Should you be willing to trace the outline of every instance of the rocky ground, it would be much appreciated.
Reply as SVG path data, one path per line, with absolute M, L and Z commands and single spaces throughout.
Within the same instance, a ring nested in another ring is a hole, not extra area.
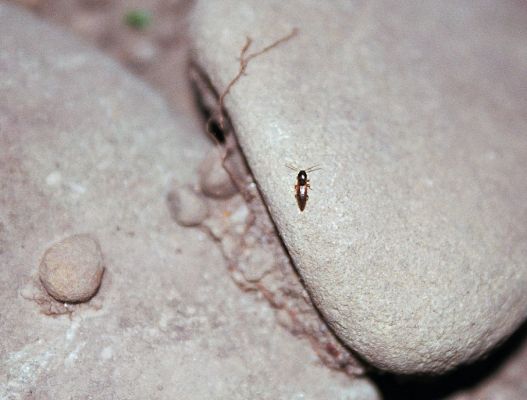
M 527 182 L 524 172 L 527 155 L 525 108 L 525 48 L 527 8 L 511 2 L 497 10 L 489 3 L 481 7 L 404 3 L 392 9 L 387 2 L 320 5 L 313 3 L 200 2 L 178 1 L 31 0 L 0 3 L 1 135 L 0 261 L 3 268 L 0 395 L 7 399 L 116 398 L 321 398 L 370 399 L 383 398 L 450 399 L 524 399 L 527 393 L 523 377 L 527 370 L 523 329 L 484 362 L 454 370 L 457 366 L 476 360 L 512 334 L 525 318 Z M 312 191 L 304 212 L 299 212 L 292 189 L 296 174 L 283 164 L 323 167 L 311 175 Z M 448 372 L 440 378 L 416 378 L 413 374 Z M 31 11 L 36 19 L 13 7 L 20 5 Z M 238 72 L 245 72 L 226 93 Z

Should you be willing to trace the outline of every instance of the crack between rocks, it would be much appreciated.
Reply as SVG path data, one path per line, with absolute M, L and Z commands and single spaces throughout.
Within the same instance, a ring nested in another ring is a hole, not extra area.
M 242 232 L 238 237 L 234 252 L 230 253 L 225 247 L 224 238 L 204 223 L 200 227 L 217 243 L 222 254 L 228 265 L 228 271 L 236 285 L 245 292 L 259 293 L 278 313 L 283 313 L 282 318 L 277 314 L 278 323 L 295 336 L 305 338 L 309 343 L 323 364 L 332 369 L 344 372 L 350 376 L 361 376 L 366 373 L 364 362 L 336 336 L 312 301 L 294 264 L 272 217 L 263 200 L 262 193 L 255 182 L 247 162 L 239 145 L 228 112 L 222 107 L 222 120 L 218 121 L 218 105 L 221 97 L 202 68 L 192 61 L 189 70 L 198 108 L 207 122 L 207 133 L 220 149 L 223 166 L 240 192 L 248 212 L 248 217 Z M 264 272 L 255 282 L 247 281 L 243 273 L 244 252 L 255 245 L 248 244 L 246 239 L 263 238 L 268 243 L 257 243 L 255 246 L 272 247 L 274 264 L 273 269 Z M 275 286 L 278 275 L 278 280 L 285 281 L 284 285 Z M 287 322 L 282 321 L 286 317 Z

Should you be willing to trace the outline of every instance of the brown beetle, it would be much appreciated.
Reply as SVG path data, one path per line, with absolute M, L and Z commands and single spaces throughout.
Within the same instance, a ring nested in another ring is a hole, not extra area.
M 286 167 L 295 171 L 299 171 L 297 177 L 296 183 L 294 187 L 296 200 L 300 211 L 304 211 L 307 201 L 309 197 L 308 193 L 308 189 L 311 189 L 310 182 L 307 176 L 307 172 L 311 172 L 322 169 L 317 165 L 313 166 L 304 170 L 288 164 L 286 164 Z

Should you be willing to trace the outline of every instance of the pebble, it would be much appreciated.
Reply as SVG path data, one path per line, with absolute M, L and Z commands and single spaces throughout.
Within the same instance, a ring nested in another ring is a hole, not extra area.
M 202 162 L 199 169 L 200 181 L 199 181 L 202 192 L 206 195 L 213 198 L 230 198 L 239 191 L 222 164 L 222 161 L 218 152 L 219 151 L 213 149 Z
M 273 269 L 274 265 L 274 261 L 273 254 L 269 252 L 262 248 L 256 247 L 248 252 L 247 256 L 248 260 L 240 265 L 241 272 L 247 281 L 252 282 L 256 282 L 260 281 L 263 277 Z
M 44 254 L 39 270 L 40 279 L 48 294 L 58 301 L 72 303 L 85 302 L 95 295 L 101 283 L 104 270 L 103 259 L 99 243 L 89 235 L 79 234 L 67 238 L 51 246 Z
M 208 215 L 209 211 L 205 200 L 197 194 L 188 186 L 183 186 L 181 187 L 174 187 L 169 193 L 167 197 L 167 201 L 169 209 L 174 220 L 181 226 L 196 226 L 202 223 Z

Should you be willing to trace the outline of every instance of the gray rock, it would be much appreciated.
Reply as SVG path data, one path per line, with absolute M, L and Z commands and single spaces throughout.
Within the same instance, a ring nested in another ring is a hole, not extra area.
M 104 270 L 103 259 L 99 243 L 88 235 L 83 234 L 69 237 L 49 248 L 44 255 L 39 268 L 39 277 L 47 292 L 58 301 L 67 302 L 81 302 L 86 301 L 93 297 L 100 285 Z
M 190 187 L 175 185 L 168 194 L 167 199 L 168 204 L 172 217 L 182 226 L 194 226 L 198 225 L 204 221 L 208 214 L 208 208 L 205 200 L 193 191 Z
M 190 399 L 327 399 L 361 398 L 372 400 L 380 397 L 368 379 L 349 379 L 321 365 L 308 343 L 289 334 L 276 323 L 273 312 L 265 303 L 237 288 L 227 273 L 227 266 L 216 244 L 200 230 L 183 228 L 173 222 L 166 204 L 166 194 L 172 181 L 196 181 L 195 169 L 211 147 L 200 126 L 171 113 L 161 97 L 114 62 L 62 32 L 5 3 L 0 3 L 0 188 L 0 264 L 3 273 L 0 282 L 0 397 L 9 399 L 30 398 L 61 400 L 86 397 L 88 392 L 94 399 Z M 48 317 L 27 286 L 47 247 L 57 238 L 81 231 L 92 232 L 100 243 L 108 271 L 96 297 L 65 316 Z
M 297 27 L 298 35 L 251 61 L 245 73 L 224 100 L 241 146 L 286 245 L 316 304 L 340 338 L 378 368 L 404 373 L 442 372 L 479 358 L 512 333 L 527 316 L 527 116 L 527 59 L 525 50 L 527 8 L 518 3 L 459 4 L 440 2 L 358 2 L 342 1 L 322 4 L 314 1 L 200 1 L 193 15 L 194 62 L 206 72 L 220 94 L 239 70 L 239 54 L 249 35 L 254 40 L 247 54 L 258 51 Z M 283 166 L 291 162 L 303 168 L 319 163 L 323 169 L 310 174 L 312 189 L 305 212 L 299 212 L 292 190 L 297 175 Z

